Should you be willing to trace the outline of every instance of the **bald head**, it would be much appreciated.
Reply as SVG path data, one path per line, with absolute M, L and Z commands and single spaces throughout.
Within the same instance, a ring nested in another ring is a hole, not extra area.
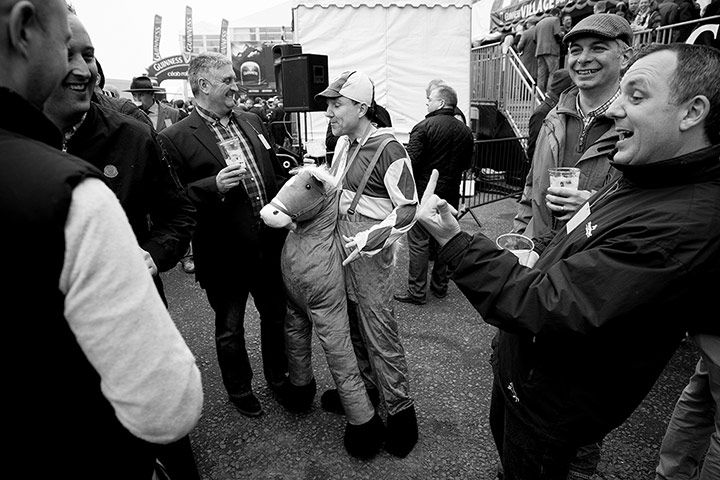
M 71 35 L 68 23 L 66 3 L 62 0 L 0 0 L 0 62 L 4 68 L 0 69 L 0 85 L 14 91 L 38 108 L 42 108 L 45 101 L 66 74 L 67 68 L 67 43 Z

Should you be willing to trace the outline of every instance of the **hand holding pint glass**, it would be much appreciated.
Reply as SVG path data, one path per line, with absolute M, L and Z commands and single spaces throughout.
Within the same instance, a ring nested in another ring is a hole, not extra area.
M 562 219 L 567 219 L 574 213 L 578 206 L 584 202 L 582 196 L 577 195 L 580 176 L 580 169 L 575 167 L 557 167 L 548 169 L 550 185 L 546 199 L 547 205 L 553 215 L 557 217 L 569 217 Z
M 232 138 L 218 142 L 218 146 L 228 167 L 223 168 L 216 176 L 216 184 L 219 192 L 225 194 L 231 189 L 239 185 L 243 176 L 247 171 L 244 157 L 240 147 L 239 139 Z

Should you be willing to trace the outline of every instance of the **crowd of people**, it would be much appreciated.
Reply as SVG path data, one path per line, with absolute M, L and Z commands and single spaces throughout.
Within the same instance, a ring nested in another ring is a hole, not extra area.
M 554 8 L 535 25 L 535 57 L 549 100 L 534 119 L 536 131 L 530 169 L 512 229 L 534 240 L 535 256 L 526 264 L 482 234 L 463 233 L 456 217 L 461 174 L 473 161 L 473 139 L 453 87 L 435 78 L 426 89 L 427 115 L 412 128 L 407 146 L 396 139 L 387 110 L 376 104 L 374 81 L 363 71 L 346 70 L 315 98 L 325 102 L 334 158 L 322 171 L 337 185 L 335 241 L 341 246 L 344 320 L 334 334 L 345 346 L 344 367 L 353 381 L 323 392 L 319 401 L 325 410 L 348 417 L 344 448 L 354 457 L 370 459 L 382 449 L 399 459 L 411 454 L 420 437 L 407 357 L 393 309 L 394 300 L 423 307 L 429 291 L 443 299 L 452 280 L 485 321 L 494 327 L 492 397 L 488 419 L 506 480 L 571 480 L 593 478 L 606 435 L 625 421 L 648 393 L 681 342 L 690 335 L 701 353 L 695 371 L 678 401 L 658 455 L 657 480 L 720 478 L 720 326 L 711 315 L 720 263 L 720 51 L 711 47 L 678 43 L 631 49 L 634 24 L 650 21 L 649 1 L 628 4 L 628 18 L 602 9 L 572 25 Z M 272 129 L 285 121 L 281 100 L 243 99 L 230 58 L 208 51 L 191 58 L 187 75 L 194 102 L 173 107 L 157 99 L 161 89 L 147 76 L 136 77 L 128 90 L 136 103 L 124 101 L 108 90 L 82 17 L 62 0 L 0 0 L 0 94 L 12 115 L 0 119 L 0 211 L 8 230 L 0 239 L 15 279 L 0 295 L 16 321 L 7 322 L 13 339 L 27 337 L 29 325 L 37 325 L 32 356 L 20 342 L 10 342 L 5 354 L 12 390 L 8 408 L 25 420 L 10 425 L 9 456 L 31 464 L 39 476 L 150 478 L 160 468 L 172 479 L 200 479 L 189 437 L 201 414 L 204 395 L 196 360 L 170 317 L 160 274 L 187 258 L 214 314 L 214 337 L 220 371 L 229 402 L 248 419 L 262 415 L 245 338 L 245 314 L 250 296 L 259 314 L 263 378 L 279 403 L 292 411 L 315 398 L 316 384 L 311 374 L 302 375 L 289 326 L 287 289 L 281 272 L 281 250 L 292 229 L 270 228 L 259 214 L 290 179 L 276 156 L 284 141 Z M 407 238 L 410 258 L 406 291 L 394 295 L 393 275 L 399 240 Z M 549 167 L 578 167 L 581 179 L 577 189 L 549 185 Z M 49 446 L 41 463 L 28 447 L 41 430 Z M 232 244 L 234 253 L 217 247 Z
M 561 39 L 572 29 L 574 21 L 569 13 L 562 14 L 560 8 L 552 8 L 547 13 L 539 12 L 516 25 L 513 33 L 505 37 L 506 47 L 516 50 L 526 70 L 541 92 L 547 91 L 549 77 L 555 69 L 566 67 L 567 61 L 567 45 Z M 593 4 L 593 13 L 610 13 L 626 18 L 633 32 L 654 31 L 659 27 L 674 25 L 714 16 L 720 14 L 720 3 L 716 0 L 709 3 L 702 8 L 692 0 L 639 0 L 617 1 L 599 0 Z M 672 41 L 685 41 L 695 26 L 691 24 L 680 26 L 672 31 Z

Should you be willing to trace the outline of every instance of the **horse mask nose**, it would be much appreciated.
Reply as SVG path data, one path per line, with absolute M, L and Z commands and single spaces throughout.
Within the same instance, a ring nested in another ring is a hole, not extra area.
M 260 210 L 260 217 L 266 225 L 272 228 L 285 228 L 293 222 L 292 218 L 287 214 L 283 212 L 279 206 L 272 203 L 268 203 Z M 275 202 L 274 198 L 273 202 Z

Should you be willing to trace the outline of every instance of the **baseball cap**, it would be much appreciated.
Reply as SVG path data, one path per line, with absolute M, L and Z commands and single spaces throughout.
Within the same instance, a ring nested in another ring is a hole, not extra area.
M 621 16 L 609 13 L 600 13 L 588 16 L 576 24 L 563 38 L 563 42 L 567 44 L 576 39 L 589 36 L 596 36 L 611 39 L 619 39 L 631 46 L 633 38 L 633 32 L 627 20 Z
M 316 101 L 318 97 L 333 98 L 343 96 L 360 103 L 364 103 L 369 106 L 372 105 L 374 97 L 374 85 L 371 79 L 365 74 L 359 71 L 345 71 L 324 90 L 315 96 Z

